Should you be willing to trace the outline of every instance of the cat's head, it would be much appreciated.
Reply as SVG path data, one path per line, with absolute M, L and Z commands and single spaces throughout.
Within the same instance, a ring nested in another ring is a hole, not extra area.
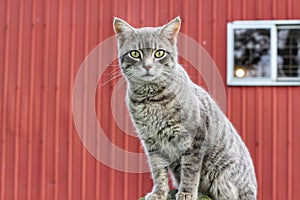
M 176 67 L 177 61 L 177 46 L 176 48 L 177 37 L 180 27 L 181 22 L 179 17 L 178 17 L 161 27 L 154 27 L 134 28 L 122 19 L 116 18 L 114 20 L 114 28 L 118 42 L 118 47 L 119 61 L 123 72 L 129 81 L 134 82 L 153 82 L 168 78 L 171 74 L 174 67 Z

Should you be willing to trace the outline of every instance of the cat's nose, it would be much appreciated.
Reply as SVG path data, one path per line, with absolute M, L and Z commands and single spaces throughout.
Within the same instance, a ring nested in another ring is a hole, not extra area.
M 151 69 L 151 66 L 147 65 L 143 67 L 148 71 Z

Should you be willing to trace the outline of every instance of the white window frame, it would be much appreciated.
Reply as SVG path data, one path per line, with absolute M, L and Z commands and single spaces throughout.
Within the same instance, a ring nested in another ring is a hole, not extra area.
M 300 20 L 250 20 L 246 20 L 244 21 L 237 21 L 231 22 L 227 24 L 227 84 L 234 86 L 234 85 L 239 86 L 300 86 L 300 77 L 277 77 L 277 31 L 279 29 L 282 27 L 300 27 Z M 234 30 L 242 28 L 249 29 L 270 29 L 270 57 L 271 77 L 246 77 L 242 78 L 234 77 Z

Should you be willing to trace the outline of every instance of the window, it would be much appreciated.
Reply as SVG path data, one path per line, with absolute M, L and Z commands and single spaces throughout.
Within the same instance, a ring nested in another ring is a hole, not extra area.
M 300 85 L 300 20 L 279 20 L 263 21 L 236 21 L 228 24 L 227 31 L 227 81 L 228 85 Z

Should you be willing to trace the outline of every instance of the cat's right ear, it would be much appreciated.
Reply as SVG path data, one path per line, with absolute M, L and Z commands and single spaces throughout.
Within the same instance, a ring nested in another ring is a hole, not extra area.
M 125 21 L 119 18 L 115 17 L 114 20 L 113 24 L 114 30 L 116 34 L 120 47 L 121 46 L 125 40 L 127 38 L 132 34 L 135 32 L 134 28 L 131 26 Z
M 165 25 L 164 25 L 160 31 L 160 35 L 163 37 L 168 38 L 169 40 L 173 45 L 176 44 L 177 38 L 178 33 L 180 28 L 181 22 L 180 17 L 178 16 Z

